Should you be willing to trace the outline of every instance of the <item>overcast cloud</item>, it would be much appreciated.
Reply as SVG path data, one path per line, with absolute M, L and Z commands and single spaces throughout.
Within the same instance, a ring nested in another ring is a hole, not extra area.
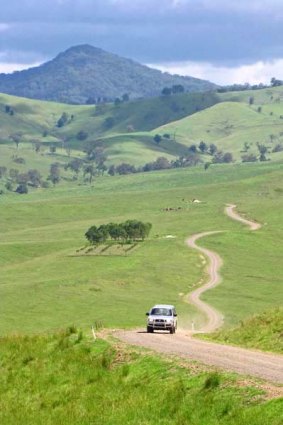
M 162 69 L 212 80 L 218 83 L 269 81 L 272 76 L 283 79 L 283 0 L 128 0 L 10 0 L 1 4 L 0 41 L 0 72 L 8 72 L 37 64 L 50 59 L 60 52 L 73 45 L 87 43 Z

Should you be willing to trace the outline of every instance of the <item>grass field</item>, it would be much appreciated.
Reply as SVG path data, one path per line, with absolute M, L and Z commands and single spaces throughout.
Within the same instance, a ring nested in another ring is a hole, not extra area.
M 74 323 L 86 329 L 100 319 L 106 327 L 128 327 L 144 325 L 144 313 L 156 302 L 173 303 L 178 307 L 181 327 L 189 328 L 193 318 L 197 326 L 203 322 L 203 317 L 184 302 L 184 295 L 199 283 L 204 273 L 202 261 L 197 252 L 188 249 L 183 242 L 187 236 L 204 230 L 228 230 L 222 234 L 202 240 L 202 244 L 216 250 L 224 258 L 223 283 L 205 295 L 205 299 L 225 314 L 225 327 L 233 325 L 246 317 L 282 302 L 282 270 L 280 266 L 282 255 L 282 225 L 280 213 L 282 209 L 282 163 L 265 163 L 222 166 L 213 166 L 206 171 L 199 167 L 116 177 L 98 177 L 92 187 L 85 185 L 78 186 L 67 182 L 60 186 L 46 190 L 38 189 L 22 197 L 12 193 L 1 197 L 0 222 L 1 227 L 0 330 L 1 334 L 13 332 L 40 332 L 60 328 Z M 136 219 L 153 223 L 151 238 L 126 256 L 73 256 L 74 252 L 85 244 L 84 233 L 93 224 L 99 225 L 108 222 L 121 222 L 127 219 Z M 237 203 L 240 211 L 263 223 L 263 228 L 254 233 L 223 215 L 224 205 L 230 202 Z M 179 211 L 164 212 L 168 208 L 182 207 Z M 192 198 L 200 199 L 202 204 L 192 204 Z M 166 235 L 176 236 L 169 239 Z
M 204 337 L 228 344 L 240 345 L 249 348 L 256 348 L 281 354 L 283 354 L 283 335 L 282 331 L 283 327 L 283 309 L 279 307 L 274 309 L 270 309 L 260 314 L 251 317 L 241 322 L 237 327 L 227 330 L 221 330 L 213 334 Z
M 270 399 L 270 394 L 257 383 L 240 379 L 231 374 L 218 373 L 190 362 L 182 362 L 182 366 L 176 361 L 166 361 L 152 355 L 127 349 L 98 340 L 94 343 L 85 335 L 71 326 L 65 331 L 52 335 L 42 335 L 30 338 L 17 336 L 0 339 L 0 357 L 1 365 L 0 388 L 0 421 L 2 425 L 78 424 L 83 425 L 95 424 L 100 425 L 140 424 L 177 425 L 183 424 L 200 425 L 280 425 L 282 421 L 282 399 Z

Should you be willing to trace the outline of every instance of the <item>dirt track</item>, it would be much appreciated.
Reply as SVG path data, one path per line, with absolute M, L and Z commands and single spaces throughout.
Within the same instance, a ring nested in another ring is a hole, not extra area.
M 283 357 L 279 355 L 265 353 L 260 351 L 250 350 L 199 340 L 192 338 L 192 332 L 179 331 L 174 335 L 162 333 L 147 334 L 147 332 L 134 330 L 132 331 L 118 331 L 113 334 L 126 343 L 146 347 L 162 353 L 179 355 L 178 356 L 200 361 L 206 364 L 213 365 L 228 370 L 261 378 L 278 383 L 283 384 Z M 221 326 L 223 322 L 223 316 L 217 310 L 200 300 L 200 295 L 209 289 L 217 285 L 222 281 L 218 271 L 222 264 L 222 260 L 218 254 L 212 251 L 200 247 L 195 243 L 200 238 L 218 233 L 218 231 L 206 232 L 194 235 L 186 241 L 189 247 L 196 249 L 203 253 L 209 260 L 207 271 L 209 277 L 206 284 L 192 292 L 188 297 L 188 301 L 196 306 L 206 314 L 207 318 L 207 323 L 198 332 L 210 332 Z M 260 224 L 248 220 L 240 216 L 235 210 L 236 205 L 227 205 L 224 212 L 231 218 L 249 226 L 250 230 L 256 230 L 260 228 Z

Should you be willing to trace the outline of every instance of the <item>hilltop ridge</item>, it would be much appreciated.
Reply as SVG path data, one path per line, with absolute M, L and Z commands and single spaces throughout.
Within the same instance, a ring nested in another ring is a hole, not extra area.
M 193 92 L 207 91 L 215 89 L 216 85 L 207 81 L 195 78 L 168 74 L 133 61 L 105 51 L 99 48 L 85 44 L 72 47 L 60 53 L 53 59 L 39 66 L 9 74 L 0 74 L 0 92 L 12 95 L 36 99 L 58 101 L 58 102 L 84 104 L 89 101 L 93 102 L 99 99 L 113 100 L 117 97 L 127 94 L 132 98 L 158 96 L 165 86 L 182 85 L 186 91 Z

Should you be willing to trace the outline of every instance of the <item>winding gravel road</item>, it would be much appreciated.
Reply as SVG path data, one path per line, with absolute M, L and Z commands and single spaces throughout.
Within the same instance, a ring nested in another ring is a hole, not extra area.
M 206 364 L 216 366 L 223 369 L 262 378 L 272 382 L 283 384 L 283 356 L 261 352 L 256 350 L 251 350 L 194 339 L 191 332 L 178 331 L 177 334 L 171 335 L 167 333 L 157 332 L 153 334 L 148 334 L 144 331 L 133 330 L 131 331 L 117 331 L 113 334 L 124 342 L 135 345 L 147 347 L 161 353 L 172 354 L 182 357 L 200 361 Z M 218 231 L 200 233 L 192 236 L 186 241 L 188 246 L 199 251 L 207 257 L 209 261 L 207 269 L 208 279 L 205 284 L 188 295 L 188 301 L 204 312 L 207 317 L 207 322 L 201 329 L 195 332 L 212 332 L 223 324 L 223 317 L 221 313 L 200 299 L 201 294 L 219 284 L 221 281 L 219 270 L 222 264 L 222 260 L 218 254 L 207 249 L 199 247 L 196 243 L 200 238 L 218 233 Z M 225 213 L 233 219 L 239 221 L 248 226 L 250 230 L 254 231 L 261 227 L 260 223 L 253 222 L 242 217 L 236 212 L 236 206 L 228 204 L 225 209 Z

